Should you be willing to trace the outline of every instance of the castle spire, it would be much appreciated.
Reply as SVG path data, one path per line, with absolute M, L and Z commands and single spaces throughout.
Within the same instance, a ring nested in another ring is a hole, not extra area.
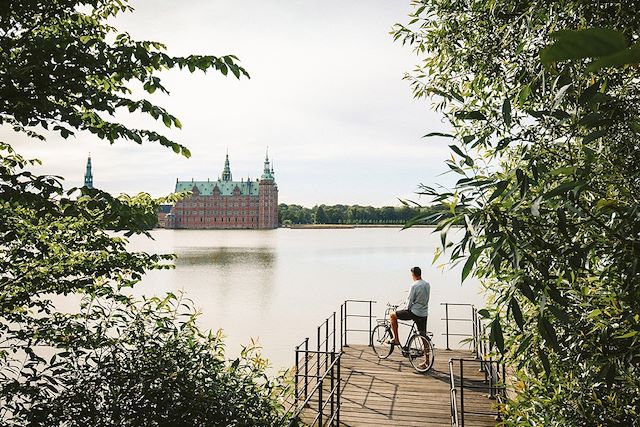
M 89 155 L 87 159 L 86 168 L 84 179 L 84 186 L 90 189 L 93 188 L 93 182 L 92 169 L 91 156 L 89 152 Z
M 272 169 L 270 166 L 270 162 L 268 156 L 268 147 L 267 149 L 266 155 L 265 157 L 263 173 L 261 177 L 262 180 L 274 180 Z
M 227 152 L 222 177 L 222 181 L 232 181 L 232 175 L 231 173 L 229 160 L 228 151 Z

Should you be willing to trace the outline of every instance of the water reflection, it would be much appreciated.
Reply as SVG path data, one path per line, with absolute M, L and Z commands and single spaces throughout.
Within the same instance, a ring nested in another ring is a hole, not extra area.
M 271 248 L 264 248 L 246 247 L 242 248 L 232 247 L 211 247 L 209 248 L 199 248 L 195 250 L 188 248 L 178 248 L 177 253 L 176 266 L 218 266 L 222 267 L 236 264 L 245 265 L 253 265 L 268 269 L 272 269 L 276 261 L 276 252 Z

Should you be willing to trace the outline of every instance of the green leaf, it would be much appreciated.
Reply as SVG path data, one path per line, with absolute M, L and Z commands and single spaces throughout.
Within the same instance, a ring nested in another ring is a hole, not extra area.
M 474 110 L 476 111 L 459 111 L 455 113 L 455 117 L 462 120 L 486 120 L 486 116 L 480 111 L 478 110 Z
M 569 321 L 569 317 L 566 311 L 555 305 L 549 305 L 549 309 L 558 320 L 564 323 L 568 323 Z
M 509 126 L 510 128 L 512 119 L 511 114 L 511 106 L 510 102 L 508 98 L 506 98 L 503 103 L 502 108 L 503 121 L 508 128 Z
M 543 198 L 548 199 L 560 195 L 577 188 L 581 187 L 585 185 L 585 181 L 566 181 L 559 185 L 555 188 L 546 193 Z
M 478 314 L 484 318 L 486 318 L 490 317 L 490 314 L 488 310 L 486 309 L 480 309 L 479 311 L 478 309 Z
M 638 42 L 629 48 L 611 55 L 606 56 L 596 60 L 587 67 L 587 71 L 594 72 L 604 68 L 620 68 L 626 65 L 636 64 L 640 63 L 640 42 Z
M 587 144 L 588 143 L 600 138 L 607 134 L 608 131 L 606 129 L 602 129 L 593 132 L 583 138 L 583 143 Z
M 491 324 L 490 335 L 490 342 L 494 342 L 500 353 L 504 353 L 504 339 L 501 326 L 499 317 L 495 317 Z
M 546 317 L 542 316 L 539 319 L 538 327 L 542 337 L 554 348 L 559 348 L 557 337 L 554 327 L 551 324 Z
M 500 181 L 495 185 L 495 189 L 494 191 L 488 200 L 488 202 L 490 202 L 501 195 L 505 190 L 510 182 L 507 180 L 502 180 L 504 181 Z
M 458 146 L 454 145 L 449 145 L 449 148 L 457 154 L 462 157 L 467 157 Z
M 602 28 L 590 28 L 585 30 L 562 30 L 551 34 L 550 37 L 556 41 L 542 50 L 540 56 L 542 62 L 546 65 L 556 62 L 572 59 L 581 59 L 605 56 L 622 50 L 627 47 L 626 40 L 624 34 L 618 31 Z
M 624 339 L 633 337 L 637 335 L 638 335 L 638 331 L 633 330 L 622 335 L 617 336 L 614 338 L 620 339 Z
M 481 252 L 482 251 L 478 250 L 476 251 L 472 251 L 464 265 L 462 272 L 462 282 L 465 282 L 464 281 L 471 272 L 474 266 L 477 259 Z
M 510 300 L 510 304 L 511 312 L 516 323 L 520 330 L 522 331 L 524 327 L 524 321 L 522 313 L 517 300 L 515 299 L 517 298 L 513 298 Z
M 551 372 L 551 369 L 549 360 L 547 355 L 544 350 L 545 349 L 539 349 L 538 353 L 543 366 L 543 368 L 547 377 L 549 377 Z
M 438 136 L 441 137 L 454 138 L 454 135 L 446 133 L 438 132 L 432 132 L 422 136 L 422 138 L 426 138 Z
M 531 87 L 528 85 L 524 85 L 526 86 L 523 86 L 518 95 L 518 102 L 520 106 L 523 106 L 529 97 L 531 92 Z

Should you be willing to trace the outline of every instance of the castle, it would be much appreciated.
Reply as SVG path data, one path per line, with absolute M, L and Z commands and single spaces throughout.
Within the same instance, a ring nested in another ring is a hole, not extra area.
M 159 212 L 159 224 L 167 228 L 186 229 L 272 229 L 278 227 L 278 189 L 275 181 L 273 168 L 266 153 L 263 172 L 259 179 L 253 180 L 249 178 L 233 182 L 228 153 L 227 153 L 221 177 L 215 181 L 182 181 L 176 180 L 175 192 L 192 191 L 190 196 L 179 201 L 171 207 L 169 212 Z

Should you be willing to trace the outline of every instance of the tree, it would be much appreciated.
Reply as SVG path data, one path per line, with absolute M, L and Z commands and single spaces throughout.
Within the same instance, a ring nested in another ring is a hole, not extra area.
M 324 207 L 325 206 L 321 205 L 316 208 L 314 218 L 314 223 L 319 224 L 324 224 L 328 222 L 326 213 L 325 212 Z
M 438 229 L 446 233 L 455 222 L 465 226 L 464 236 L 449 247 L 443 247 L 453 262 L 464 261 L 462 280 L 472 274 L 480 278 L 491 294 L 491 303 L 485 312 L 492 345 L 516 371 L 518 394 L 504 406 L 507 425 L 636 425 L 640 397 L 640 265 L 640 224 L 638 220 L 640 187 L 639 137 L 640 89 L 637 78 L 638 48 L 640 13 L 637 3 L 510 1 L 434 2 L 416 1 L 411 24 L 395 26 L 395 38 L 412 45 L 423 60 L 415 73 L 407 76 L 416 97 L 432 97 L 453 128 L 452 133 L 431 132 L 428 137 L 450 138 L 453 158 L 446 165 L 460 177 L 453 189 L 441 192 L 424 185 L 421 190 L 443 206 Z
M 33 175 L 28 168 L 38 161 L 24 159 L 6 142 L 0 143 L 0 327 L 0 423 L 6 425 L 133 425 L 141 419 L 162 423 L 178 423 L 262 425 L 283 422 L 280 394 L 288 391 L 281 379 L 266 379 L 264 362 L 250 349 L 235 361 L 225 361 L 219 336 L 199 331 L 194 308 L 173 297 L 136 302 L 123 289 L 135 285 L 148 269 L 169 268 L 172 256 L 128 252 L 123 234 L 146 233 L 161 202 L 176 200 L 179 196 L 155 200 L 145 194 L 115 197 L 99 190 L 86 188 L 64 191 L 59 177 Z M 119 109 L 150 116 L 168 126 L 180 127 L 179 119 L 147 100 L 132 98 L 132 85 L 140 84 L 146 92 L 166 91 L 156 72 L 175 67 L 204 71 L 212 69 L 240 77 L 247 74 L 233 56 L 200 56 L 176 57 L 165 54 L 163 44 L 136 40 L 106 24 L 116 14 L 133 10 L 124 0 L 55 0 L 49 1 L 19 0 L 0 3 L 0 122 L 18 132 L 43 140 L 48 131 L 67 137 L 78 131 L 88 131 L 111 144 L 121 139 L 156 142 L 188 157 L 189 149 L 153 130 L 131 128 L 111 119 Z M 83 299 L 82 305 L 70 312 L 57 311 L 52 299 Z M 105 230 L 121 232 L 117 237 Z

